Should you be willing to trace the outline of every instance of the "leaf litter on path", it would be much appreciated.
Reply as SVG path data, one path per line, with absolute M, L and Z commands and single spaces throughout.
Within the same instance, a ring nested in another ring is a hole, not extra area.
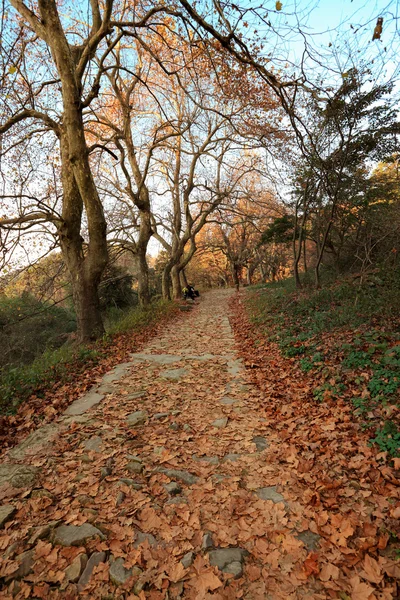
M 252 330 L 235 295 L 231 309 L 237 344 L 246 364 L 258 364 L 260 368 L 243 370 L 229 369 L 236 347 L 227 316 L 231 291 L 218 291 L 207 294 L 195 309 L 177 322 L 167 324 L 163 333 L 148 343 L 141 353 L 182 356 L 179 366 L 185 369 L 176 379 L 164 379 L 165 363 L 139 358 L 102 402 L 88 412 L 85 422 L 72 422 L 44 455 L 28 459 L 42 471 L 34 489 L 22 489 L 2 501 L 16 509 L 0 531 L 2 598 L 99 598 L 221 600 L 364 598 L 368 600 L 396 598 L 398 572 L 394 558 L 387 553 L 389 539 L 388 520 L 398 502 L 398 489 L 366 442 L 344 405 L 317 404 L 310 399 L 309 384 L 271 347 L 254 348 Z M 70 547 L 58 544 L 53 530 L 60 526 L 81 526 L 87 523 L 100 532 Z M 210 565 L 209 552 L 226 548 L 240 548 L 241 563 L 230 571 Z M 127 416 L 140 410 L 148 417 L 132 428 Z M 115 566 L 110 580 L 110 567 L 116 559 L 123 559 L 116 583 Z M 226 427 L 217 430 L 211 423 L 228 417 Z M 258 435 L 268 442 L 259 450 L 253 440 Z M 232 405 L 219 402 L 226 395 L 236 400 Z M 260 489 L 273 489 L 275 494 L 257 493 Z M 183 564 L 180 560 L 193 552 L 193 558 Z M 79 574 L 70 580 L 73 563 Z M 236 460 L 223 460 L 228 455 L 236 455 Z M 171 480 L 180 484 L 168 489 Z

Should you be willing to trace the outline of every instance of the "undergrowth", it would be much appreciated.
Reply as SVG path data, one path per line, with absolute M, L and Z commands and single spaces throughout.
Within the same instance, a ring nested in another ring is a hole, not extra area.
M 392 456 L 400 456 L 400 432 L 398 421 L 400 382 L 400 273 L 393 271 L 388 271 L 362 286 L 358 285 L 351 279 L 327 284 L 323 289 L 317 290 L 307 287 L 297 292 L 292 278 L 278 283 L 254 287 L 248 291 L 246 302 L 252 320 L 259 328 L 261 334 L 278 344 L 283 355 L 298 361 L 300 368 L 313 380 L 313 395 L 316 401 L 345 397 L 351 402 L 357 415 L 362 421 L 362 426 L 370 431 L 371 442 Z
M 105 318 L 106 335 L 95 343 L 89 346 L 82 345 L 77 346 L 69 341 L 59 348 L 50 348 L 38 355 L 29 364 L 9 364 L 0 369 L 0 414 L 14 414 L 21 403 L 33 393 L 40 397 L 44 392 L 56 382 L 67 382 L 73 380 L 88 368 L 95 365 L 107 356 L 109 347 L 113 344 L 116 337 L 126 333 L 135 334 L 154 324 L 171 311 L 173 307 L 172 303 L 159 300 L 154 302 L 146 309 L 135 307 L 126 310 L 114 309 L 108 312 Z

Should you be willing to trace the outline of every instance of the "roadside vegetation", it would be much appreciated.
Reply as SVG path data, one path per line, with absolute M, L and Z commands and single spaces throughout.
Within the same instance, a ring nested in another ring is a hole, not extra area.
M 39 398 L 44 397 L 54 384 L 64 384 L 74 380 L 79 375 L 105 361 L 112 361 L 113 357 L 112 347 L 116 347 L 121 353 L 121 345 L 133 353 L 136 338 L 174 312 L 174 304 L 157 298 L 146 308 L 135 305 L 119 308 L 114 305 L 105 310 L 106 333 L 102 338 L 91 344 L 78 344 L 75 335 L 76 324 L 73 311 L 55 306 L 49 306 L 28 295 L 20 297 L 0 299 L 0 325 L 2 333 L 2 353 L 0 359 L 0 414 L 9 415 L 15 413 L 21 403 L 33 394 Z
M 371 443 L 376 444 L 380 450 L 394 457 L 400 457 L 399 397 L 400 385 L 400 276 L 398 269 L 387 269 L 373 273 L 361 286 L 355 275 L 348 275 L 339 281 L 330 278 L 325 274 L 325 284 L 323 289 L 316 289 L 304 283 L 304 288 L 296 290 L 294 278 L 249 288 L 244 300 L 252 322 L 257 325 L 260 336 L 279 346 L 282 355 L 296 361 L 312 382 L 313 395 L 316 402 L 333 401 L 343 397 L 353 405 L 355 414 L 361 421 L 362 427 L 370 433 Z

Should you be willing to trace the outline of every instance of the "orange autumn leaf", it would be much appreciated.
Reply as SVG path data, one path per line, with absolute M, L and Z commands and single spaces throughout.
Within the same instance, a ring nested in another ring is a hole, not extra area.
M 318 554 L 316 553 L 310 553 L 307 558 L 304 562 L 303 565 L 303 569 L 305 573 L 306 577 L 308 577 L 313 574 L 318 574 L 320 569 L 319 570 L 318 559 Z
M 218 577 L 210 570 L 200 573 L 189 580 L 188 584 L 195 589 L 198 595 L 199 600 L 205 597 L 205 594 L 209 591 L 214 591 L 223 584 Z
M 380 565 L 375 559 L 371 557 L 367 554 L 364 559 L 363 565 L 363 569 L 361 572 L 362 577 L 370 582 L 374 583 L 379 584 L 383 577 Z
M 186 570 L 181 561 L 177 563 L 173 564 L 170 568 L 166 569 L 170 581 L 175 583 L 181 580 L 184 576 L 186 572 Z
M 327 563 L 322 566 L 319 578 L 321 581 L 336 580 L 339 578 L 340 572 L 339 568 L 331 563 Z
M 47 543 L 41 540 L 40 539 L 36 546 L 35 551 L 35 558 L 37 559 L 45 557 L 50 554 L 51 550 L 52 551 L 53 547 L 51 543 Z
M 350 581 L 352 586 L 351 595 L 351 600 L 368 600 L 370 596 L 374 593 L 374 589 L 367 584 L 361 582 L 359 577 L 355 575 Z
M 398 579 L 400 579 L 400 566 L 399 561 L 394 560 L 396 561 L 391 561 L 385 565 L 384 570 L 386 574 L 390 577 Z

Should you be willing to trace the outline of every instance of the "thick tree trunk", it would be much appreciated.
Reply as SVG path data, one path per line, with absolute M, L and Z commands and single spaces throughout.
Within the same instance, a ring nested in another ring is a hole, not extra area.
M 56 3 L 40 0 L 39 5 L 42 20 L 39 35 L 44 38 L 50 49 L 60 79 L 63 105 L 62 128 L 60 136 L 61 162 L 63 192 L 62 225 L 59 230 L 60 242 L 65 261 L 70 273 L 74 302 L 78 323 L 78 340 L 83 341 L 93 340 L 104 332 L 101 316 L 98 291 L 101 276 L 108 261 L 108 255 L 106 233 L 106 223 L 102 206 L 92 174 L 89 161 L 82 114 L 82 80 L 83 72 L 78 75 L 77 70 L 78 54 L 73 52 L 61 24 Z M 83 206 L 86 212 L 88 236 L 88 245 L 84 248 L 81 234 Z
M 181 297 L 182 295 L 182 290 L 180 280 L 180 270 L 178 265 L 174 265 L 171 270 L 172 292 L 173 299 L 177 299 L 178 301 Z
M 104 334 L 104 328 L 101 315 L 98 288 L 103 270 L 105 266 L 107 254 L 96 255 L 89 243 L 88 249 L 84 249 L 84 241 L 80 233 L 83 208 L 83 201 L 72 169 L 70 165 L 68 139 L 63 133 L 60 139 L 61 165 L 61 174 L 63 190 L 63 208 L 62 213 L 63 223 L 58 232 L 63 257 L 70 275 L 72 293 L 77 320 L 77 333 L 79 342 L 89 342 Z
M 235 264 L 233 264 L 231 269 L 232 273 L 232 275 L 233 283 L 237 291 L 239 290 L 240 284 L 238 272 L 238 266 Z
M 167 300 L 171 300 L 171 270 L 172 266 L 169 264 L 167 264 L 164 269 L 162 275 L 162 293 L 163 299 Z
M 100 310 L 100 304 L 99 299 L 97 278 L 94 278 L 89 275 L 82 272 L 76 275 L 72 283 L 72 289 L 77 322 L 77 326 L 79 334 L 79 341 L 84 342 L 94 341 L 104 333 L 104 328 Z

